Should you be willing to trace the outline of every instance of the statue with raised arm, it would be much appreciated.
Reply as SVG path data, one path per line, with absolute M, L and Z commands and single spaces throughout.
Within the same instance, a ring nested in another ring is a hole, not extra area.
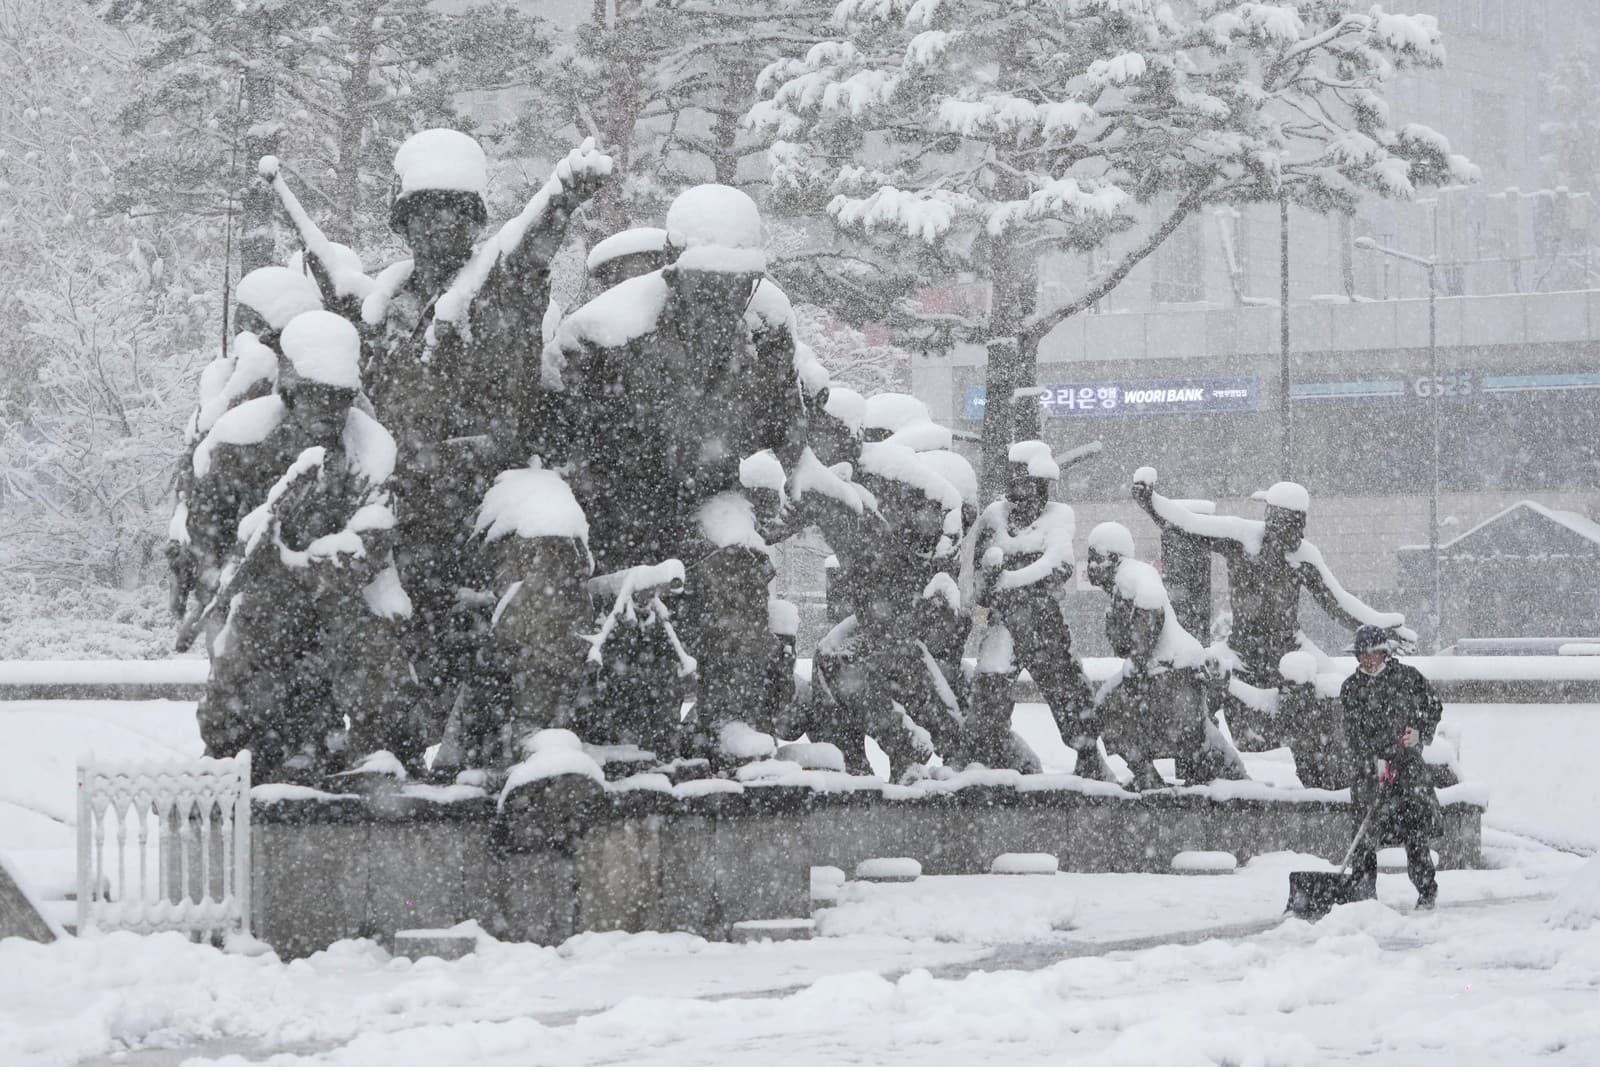
M 1330 570 L 1316 546 L 1304 538 L 1310 496 L 1298 483 L 1280 482 L 1254 496 L 1267 504 L 1263 520 L 1198 514 L 1155 491 L 1156 471 L 1146 466 L 1134 473 L 1133 497 L 1162 530 L 1174 526 L 1224 559 L 1228 569 L 1233 626 L 1225 645 L 1233 655 L 1224 657 L 1236 678 L 1258 689 L 1277 690 L 1281 683 L 1280 664 L 1284 655 L 1308 644 L 1298 626 L 1298 607 L 1302 589 L 1334 620 L 1351 630 L 1367 624 L 1390 632 L 1401 642 L 1414 642 L 1416 634 L 1405 627 L 1403 614 L 1377 611 L 1343 588 Z M 1241 703 L 1228 719 L 1236 740 L 1247 748 L 1279 743 L 1269 717 L 1263 718 Z
M 538 522 L 507 523 L 479 513 L 497 477 L 506 470 L 552 470 L 564 441 L 559 374 L 541 364 L 551 265 L 574 214 L 611 174 L 611 160 L 587 142 L 564 158 L 522 211 L 483 242 L 477 240 L 486 220 L 487 160 L 478 142 L 457 130 L 430 129 L 411 136 L 394 155 L 397 186 L 389 220 L 413 256 L 380 272 L 361 306 L 364 329 L 363 381 L 378 419 L 394 433 L 399 451 L 395 480 L 398 564 L 416 607 L 410 637 L 419 677 L 433 694 L 436 716 L 462 737 L 497 737 L 508 700 L 532 726 L 560 715 L 545 697 L 570 692 L 584 660 L 581 641 L 564 631 L 553 640 L 538 619 L 564 619 L 587 612 L 588 553 L 581 550 L 581 514 L 548 530 Z M 502 746 L 468 743 L 448 748 L 435 771 L 468 769 L 516 758 Z M 517 679 L 560 679 L 543 696 L 505 694 Z M 570 496 L 564 495 L 550 513 L 568 515 Z M 496 649 L 516 649 L 524 648 L 507 663 Z M 512 632 L 529 623 L 524 641 Z M 532 599 L 551 601 L 536 611 Z

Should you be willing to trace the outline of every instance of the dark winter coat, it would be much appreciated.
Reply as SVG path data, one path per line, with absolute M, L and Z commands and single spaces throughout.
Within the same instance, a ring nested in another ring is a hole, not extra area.
M 1420 671 L 1391 657 L 1380 672 L 1372 676 L 1358 670 L 1344 681 L 1340 694 L 1352 756 L 1357 763 L 1352 795 L 1358 811 L 1364 812 L 1377 793 L 1380 806 L 1374 817 L 1376 844 L 1385 845 L 1432 837 L 1439 832 L 1440 809 L 1430 770 L 1423 758 L 1423 747 L 1432 741 L 1442 713 L 1442 704 Z M 1380 758 L 1388 761 L 1396 776 L 1390 784 L 1380 785 L 1374 761 Z M 1400 740 L 1407 726 L 1420 733 L 1420 744 L 1407 749 Z

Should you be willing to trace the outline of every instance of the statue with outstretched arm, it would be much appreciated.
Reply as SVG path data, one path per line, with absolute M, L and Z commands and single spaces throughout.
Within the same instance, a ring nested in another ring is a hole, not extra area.
M 1365 624 L 1391 631 L 1402 643 L 1415 641 L 1415 633 L 1405 627 L 1403 614 L 1377 611 L 1343 588 L 1326 564 L 1319 549 L 1304 537 L 1309 498 L 1302 485 L 1282 481 L 1256 496 L 1267 504 L 1264 520 L 1199 514 L 1156 492 L 1156 470 L 1147 467 L 1135 472 L 1132 496 L 1163 531 L 1174 526 L 1192 540 L 1221 556 L 1227 564 L 1233 622 L 1227 645 L 1239 660 L 1234 672 L 1254 686 L 1271 689 L 1279 685 L 1278 665 L 1283 655 L 1300 647 L 1298 607 L 1300 592 L 1304 589 L 1331 618 L 1351 631 Z

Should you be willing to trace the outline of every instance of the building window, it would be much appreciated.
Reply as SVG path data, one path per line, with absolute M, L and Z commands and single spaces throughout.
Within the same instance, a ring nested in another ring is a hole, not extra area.
M 1152 300 L 1158 304 L 1199 302 L 1204 299 L 1203 256 L 1203 243 L 1199 217 L 1191 214 L 1159 247 L 1153 257 Z

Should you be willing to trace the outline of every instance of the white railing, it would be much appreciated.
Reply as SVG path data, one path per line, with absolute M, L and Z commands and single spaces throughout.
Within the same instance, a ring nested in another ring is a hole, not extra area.
M 80 935 L 90 930 L 181 931 L 204 939 L 249 929 L 250 893 L 250 755 L 244 751 L 237 758 L 150 762 L 98 763 L 90 757 L 78 767 L 77 929 Z

